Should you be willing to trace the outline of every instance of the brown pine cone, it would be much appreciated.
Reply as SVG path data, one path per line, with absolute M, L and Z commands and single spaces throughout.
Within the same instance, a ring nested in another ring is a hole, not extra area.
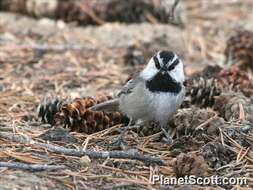
M 188 108 L 192 105 L 195 105 L 202 108 L 207 107 L 212 107 L 214 103 L 214 97 L 220 94 L 221 93 L 221 89 L 217 82 L 216 77 L 215 77 L 222 69 L 221 67 L 208 65 L 202 72 L 192 76 L 192 77 L 185 81 L 186 91 L 185 97 L 184 101 L 181 106 L 183 108 Z
M 193 134 L 200 125 L 204 123 L 209 119 L 213 118 L 212 120 L 202 127 L 202 134 L 215 135 L 219 132 L 218 127 L 224 123 L 223 119 L 219 117 L 215 117 L 215 114 L 216 115 L 214 111 L 209 109 L 201 109 L 197 107 L 190 107 L 192 108 L 187 108 L 178 110 L 178 113 L 174 115 L 170 124 L 172 127 L 176 127 L 177 131 L 177 136 L 180 137 L 186 135 Z
M 242 92 L 245 96 L 249 97 L 253 95 L 253 80 L 249 75 L 247 72 L 242 70 L 237 67 L 232 67 L 229 69 L 220 71 L 218 75 L 216 76 L 215 77 L 222 88 L 224 92 L 224 89 L 228 90 L 232 90 L 238 92 Z
M 228 164 L 235 158 L 236 154 L 228 148 L 222 145 L 221 143 L 217 142 L 209 142 L 201 148 L 201 154 L 205 159 L 210 167 L 216 169 L 220 167 Z
M 225 48 L 226 63 L 230 64 L 233 63 L 240 65 L 243 68 L 245 68 L 250 67 L 252 70 L 253 68 L 253 32 L 244 30 L 245 31 L 240 31 L 235 35 L 230 38 L 227 42 L 226 49 Z
M 176 157 L 177 156 L 181 153 L 186 153 L 194 151 L 198 151 L 200 147 L 204 145 L 206 142 L 203 141 L 203 139 L 199 140 L 192 137 L 193 136 L 186 135 L 175 139 L 173 142 L 173 143 L 169 148 L 170 154 L 172 157 Z
M 147 136 L 155 134 L 161 131 L 161 129 L 159 125 L 155 122 L 151 122 L 145 125 L 141 125 L 138 129 L 137 132 L 140 136 Z
M 26 8 L 26 0 L 4 0 L 0 1 L 0 10 L 5 10 L 19 12 L 24 12 Z
M 183 177 L 188 175 L 203 176 L 208 176 L 211 172 L 211 171 L 208 166 L 202 155 L 197 155 L 199 154 L 195 152 L 192 152 L 188 153 L 182 153 L 177 156 L 174 160 L 173 165 L 173 169 L 177 177 Z
M 194 74 L 191 78 L 191 80 L 195 79 L 196 80 L 201 77 L 202 78 L 207 79 L 214 78 L 214 76 L 216 76 L 221 70 L 222 72 L 222 68 L 220 66 L 216 65 L 207 65 L 200 73 Z
M 191 105 L 195 105 L 201 107 L 201 108 L 208 107 L 212 107 L 214 103 L 214 97 L 219 95 L 220 94 L 222 90 L 220 86 L 218 84 L 216 79 L 214 78 L 206 79 L 202 77 L 197 78 L 191 79 L 187 81 L 186 92 L 186 96 L 183 103 L 181 107 L 184 108 L 190 107 Z
M 126 118 L 120 113 L 119 112 L 107 113 L 101 111 L 95 112 L 88 109 L 89 108 L 94 105 L 108 100 L 112 98 L 109 96 L 99 96 L 96 98 L 87 97 L 85 98 L 80 98 L 76 99 L 71 103 L 63 105 L 60 112 L 57 114 L 57 118 L 58 122 L 62 122 L 64 123 L 66 127 L 70 128 L 71 131 L 82 132 L 89 134 L 103 130 L 114 125 L 126 122 Z
M 152 21 L 153 18 L 156 22 L 169 23 L 169 13 L 167 10 L 172 5 L 166 6 L 161 6 L 159 2 L 159 4 L 155 3 L 151 0 L 130 0 L 126 1 L 110 0 L 91 0 L 84 0 L 80 2 L 76 1 L 68 0 L 63 1 L 59 1 L 58 9 L 56 11 L 57 18 L 60 18 L 66 21 L 76 21 L 81 24 L 102 24 L 106 21 L 109 22 L 113 21 L 126 22 L 135 22 Z M 178 8 L 176 11 L 176 19 L 179 23 L 182 19 L 182 10 L 179 14 Z
M 44 99 L 42 103 L 40 104 L 39 105 L 37 109 L 38 116 L 41 120 L 43 123 L 47 123 L 52 125 L 55 124 L 55 117 L 56 113 L 60 110 L 63 103 L 63 100 L 59 100 L 58 98 L 53 98 L 55 99 Z
M 241 119 L 239 120 L 245 120 L 249 121 L 253 123 L 253 100 L 244 96 L 242 93 L 230 92 L 226 92 L 228 93 L 223 93 L 219 96 L 215 98 L 215 100 L 214 109 L 218 111 L 219 113 L 225 120 L 230 121 Z
M 237 67 L 232 67 L 228 69 L 222 69 L 216 66 L 207 66 L 200 74 L 191 78 L 186 81 L 186 96 L 184 101 L 181 107 L 186 108 L 192 106 L 190 105 L 195 105 L 201 107 L 212 107 L 214 103 L 214 97 L 219 95 L 223 92 L 233 91 L 237 92 L 241 92 L 247 97 L 251 97 L 253 94 L 253 80 L 247 72 L 242 70 Z
M 58 1 L 56 0 L 49 0 L 47 1 L 43 0 L 1 0 L 0 3 L 0 10 L 4 10 L 16 12 L 25 13 L 32 16 L 41 17 L 53 17 L 55 14 L 56 9 L 58 5 Z

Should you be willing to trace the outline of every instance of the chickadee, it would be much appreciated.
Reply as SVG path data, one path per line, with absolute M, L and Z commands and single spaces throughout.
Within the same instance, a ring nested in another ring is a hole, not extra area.
M 169 141 L 172 142 L 171 136 L 167 133 L 166 128 L 167 124 L 183 101 L 185 93 L 185 88 L 183 84 L 184 78 L 183 63 L 174 52 L 168 51 L 158 51 L 150 60 L 147 65 L 137 76 L 126 83 L 119 93 L 117 98 L 91 107 L 91 110 L 96 111 L 120 111 L 125 114 L 130 118 L 129 125 L 133 121 L 138 121 L 147 122 L 154 121 L 160 124 L 161 129 Z

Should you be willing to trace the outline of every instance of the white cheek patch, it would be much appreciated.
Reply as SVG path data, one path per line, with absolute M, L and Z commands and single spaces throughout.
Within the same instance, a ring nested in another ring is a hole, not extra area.
M 146 67 L 140 74 L 140 75 L 143 79 L 148 80 L 152 79 L 156 74 L 158 71 L 154 64 L 153 59 L 151 59 Z
M 180 61 L 176 67 L 171 71 L 169 72 L 172 78 L 173 78 L 178 82 L 183 83 L 184 81 L 184 75 L 183 64 L 181 60 Z

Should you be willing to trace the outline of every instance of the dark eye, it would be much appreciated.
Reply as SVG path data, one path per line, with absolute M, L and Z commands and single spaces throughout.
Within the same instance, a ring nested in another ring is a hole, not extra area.
M 174 69 L 179 62 L 179 60 L 177 59 L 169 66 L 168 70 L 170 71 Z
M 161 67 L 158 59 L 155 55 L 154 58 L 153 57 L 155 64 L 156 68 L 159 70 Z

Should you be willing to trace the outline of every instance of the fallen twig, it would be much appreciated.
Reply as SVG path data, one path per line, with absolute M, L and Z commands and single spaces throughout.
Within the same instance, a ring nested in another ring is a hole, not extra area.
M 86 4 L 78 3 L 77 5 L 81 10 L 92 18 L 94 22 L 98 24 L 99 25 L 105 24 L 105 21 L 97 16 L 95 12 L 93 11 L 95 10 L 93 10 L 85 5 Z
M 63 165 L 55 165 L 39 164 L 28 164 L 16 162 L 0 162 L 0 167 L 5 167 L 14 169 L 18 169 L 29 170 L 34 172 L 41 171 L 45 171 L 45 170 L 49 171 L 63 169 L 66 167 Z
M 141 161 L 147 164 L 152 164 L 165 165 L 165 161 L 159 158 L 140 154 L 135 151 L 100 151 L 84 150 L 80 150 L 65 148 L 58 146 L 50 144 L 37 142 L 28 137 L 19 135 L 17 134 L 13 134 L 6 132 L 0 132 L 0 137 L 4 138 L 21 143 L 30 144 L 48 149 L 50 151 L 56 153 L 64 154 L 64 155 L 81 157 L 85 155 L 95 159 L 100 158 L 110 158 L 129 159 Z
M 175 12 L 176 8 L 179 3 L 180 0 L 174 0 L 174 2 L 169 13 L 169 19 L 172 21 L 174 21 L 175 17 Z
M 102 151 L 80 150 L 65 148 L 58 146 L 57 146 L 50 144 L 35 142 L 34 144 L 48 149 L 48 150 L 53 152 L 55 153 L 59 153 L 71 156 L 75 156 L 80 157 L 85 156 L 85 155 L 90 157 L 91 158 L 112 158 L 129 159 L 142 161 L 142 162 L 150 164 L 152 163 L 160 165 L 165 165 L 165 162 L 159 158 L 154 157 L 145 155 L 142 155 L 134 151 Z

